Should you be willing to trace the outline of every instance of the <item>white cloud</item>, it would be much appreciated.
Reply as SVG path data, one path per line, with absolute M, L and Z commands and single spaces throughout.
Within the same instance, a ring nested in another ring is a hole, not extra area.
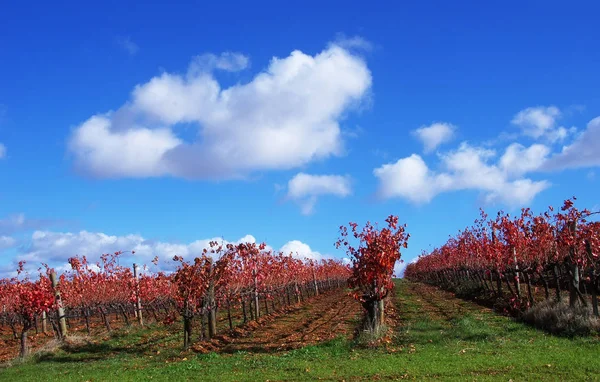
M 517 171 L 512 170 L 506 171 L 502 164 L 502 158 L 500 165 L 487 163 L 495 156 L 495 151 L 471 146 L 463 142 L 457 150 L 440 155 L 442 171 L 436 172 L 431 170 L 421 157 L 416 154 L 399 160 L 395 163 L 386 164 L 374 170 L 374 174 L 379 180 L 379 196 L 386 199 L 398 197 L 406 199 L 416 204 L 428 202 L 440 193 L 459 190 L 478 190 L 484 192 L 484 200 L 489 203 L 502 203 L 512 206 L 519 206 L 527 204 L 540 192 L 549 187 L 549 183 L 545 181 L 535 181 L 514 177 L 528 170 L 525 166 Z M 506 164 L 510 163 L 512 154 L 519 150 L 529 153 L 532 157 L 537 158 L 541 150 L 537 147 L 525 149 L 513 146 L 503 157 Z
M 553 106 L 545 107 L 540 106 L 536 107 L 530 107 L 520 111 L 513 118 L 511 123 L 519 127 L 524 135 L 537 139 L 543 138 L 551 142 L 563 141 L 570 134 L 574 132 L 574 128 L 568 129 L 564 127 L 559 127 L 556 125 L 557 119 L 561 117 L 562 113 L 557 107 Z
M 424 144 L 424 152 L 427 153 L 434 151 L 438 146 L 451 140 L 455 134 L 456 128 L 454 125 L 448 123 L 438 122 L 439 123 L 434 123 L 429 126 L 423 126 L 413 132 L 413 134 Z
M 6 146 L 4 144 L 0 143 L 0 159 L 3 159 L 6 155 Z
M 560 111 L 557 107 L 551 106 L 549 107 L 532 107 L 522 110 L 514 116 L 512 123 L 523 128 L 525 133 L 535 138 L 542 136 L 546 131 L 554 127 L 556 118 L 560 116 Z
M 333 195 L 339 197 L 345 197 L 351 194 L 351 181 L 348 176 L 332 175 L 311 175 L 303 173 L 299 173 L 288 182 L 288 190 L 287 197 L 300 203 L 303 214 L 307 215 L 312 213 L 318 197 L 324 195 Z
M 514 117 L 512 123 L 521 127 L 523 134 L 538 139 L 544 139 L 547 144 L 535 143 L 527 147 L 519 143 L 510 143 L 498 159 L 495 150 L 462 143 L 457 150 L 438 154 L 440 164 L 437 170 L 431 169 L 421 156 L 415 154 L 401 159 L 394 163 L 387 163 L 373 171 L 379 182 L 378 194 L 382 198 L 402 198 L 417 204 L 427 203 L 440 193 L 461 190 L 477 190 L 482 192 L 483 202 L 505 204 L 513 207 L 527 205 L 534 199 L 536 195 L 549 187 L 550 183 L 545 180 L 534 180 L 524 176 L 533 173 L 540 173 L 570 168 L 600 167 L 600 116 L 588 123 L 586 130 L 577 135 L 573 142 L 563 147 L 559 153 L 553 154 L 550 144 L 570 138 L 578 130 L 574 127 L 570 128 L 558 127 L 556 121 L 562 114 L 555 106 L 524 109 Z M 412 132 L 425 143 L 425 152 L 433 151 L 443 141 L 441 132 L 453 130 L 441 128 L 429 129 L 436 124 Z
M 85 256 L 91 264 L 99 261 L 101 255 L 105 253 L 111 254 L 117 251 L 135 251 L 134 255 L 126 254 L 120 261 L 121 266 L 130 266 L 135 262 L 142 265 L 152 266 L 151 262 L 157 255 L 159 259 L 158 269 L 165 271 L 173 271 L 178 264 L 172 260 L 175 255 L 184 257 L 188 261 L 201 254 L 205 248 L 210 248 L 210 241 L 216 241 L 223 244 L 256 243 L 255 236 L 247 235 L 236 241 L 230 242 L 221 238 L 215 238 L 198 240 L 188 243 L 174 243 L 149 240 L 138 234 L 119 236 L 96 232 L 81 231 L 73 233 L 69 232 L 35 231 L 32 235 L 29 244 L 19 252 L 10 265 L 0 268 L 0 277 L 12 276 L 18 261 L 26 260 L 26 270 L 33 274 L 42 263 L 47 263 L 58 271 L 65 271 L 70 269 L 68 258 L 76 256 Z M 280 250 L 286 255 L 291 254 L 295 257 L 301 259 L 305 258 L 318 260 L 329 257 L 311 249 L 309 245 L 297 240 L 292 240 L 283 245 Z M 14 239 L 0 236 L 0 248 L 15 245 Z M 274 250 L 269 245 L 266 250 Z
M 489 190 L 485 197 L 485 202 L 490 204 L 497 203 L 501 203 L 513 207 L 520 207 L 529 205 L 532 202 L 536 195 L 550 187 L 550 183 L 544 180 L 540 181 L 534 181 L 530 179 L 519 179 L 511 181 L 505 181 L 499 184 L 498 188 Z
M 574 168 L 595 167 L 600 166 L 600 117 L 596 117 L 589 122 L 586 129 L 578 136 L 572 144 L 564 147 L 561 152 L 553 156 L 543 167 L 547 170 L 558 170 L 570 168 Z
M 452 181 L 448 175 L 442 174 L 436 174 L 431 171 L 421 157 L 415 153 L 410 156 L 399 160 L 395 163 L 386 164 L 374 170 L 374 174 L 379 180 L 379 196 L 385 199 L 399 197 L 404 198 L 415 203 L 424 203 L 428 202 L 442 190 L 447 189 Z
M 111 122 L 110 115 L 96 115 L 80 125 L 71 138 L 69 145 L 77 157 L 77 167 L 84 172 L 90 172 L 98 176 L 107 178 L 114 177 L 142 177 L 166 175 L 170 172 L 162 157 L 166 152 L 182 143 L 179 139 L 175 137 L 170 129 L 150 129 L 142 127 L 134 127 L 130 129 L 121 131 L 111 131 Z
M 403 277 L 404 273 L 405 270 L 408 264 L 407 265 L 406 261 L 397 261 L 395 264 L 393 273 L 394 277 Z
M 191 62 L 188 69 L 188 78 L 193 78 L 203 73 L 209 73 L 216 69 L 232 72 L 240 71 L 247 68 L 250 64 L 249 58 L 243 54 L 238 52 L 222 52 L 219 56 L 209 53 L 194 57 Z
M 305 259 L 320 260 L 325 257 L 318 252 L 312 250 L 309 245 L 297 240 L 292 240 L 283 245 L 280 250 L 284 255 L 292 254 L 293 257 L 300 259 Z
M 529 179 L 518 178 L 521 174 L 532 169 L 524 166 L 516 172 L 502 167 L 502 158 L 507 164 L 507 158 L 511 155 L 503 154 L 500 165 L 488 163 L 491 158 L 495 157 L 495 151 L 473 147 L 463 143 L 457 150 L 442 157 L 443 162 L 449 172 L 447 174 L 451 180 L 450 184 L 450 190 L 466 190 L 471 189 L 484 191 L 486 203 L 501 203 L 511 206 L 521 206 L 529 204 L 537 194 L 551 185 L 546 181 L 533 181 Z M 539 153 L 544 151 L 537 146 L 522 150 L 535 158 L 539 158 Z M 511 153 L 510 148 L 506 151 Z
M 542 166 L 547 159 L 550 153 L 550 149 L 546 146 L 541 144 L 534 144 L 527 148 L 522 145 L 517 143 L 513 143 L 507 147 L 506 151 L 500 159 L 500 167 L 507 173 L 511 175 L 520 175 L 537 170 Z
M 16 245 L 16 241 L 13 237 L 7 236 L 0 236 L 0 250 L 13 247 Z
M 407 262 L 406 260 L 402 261 L 403 262 L 397 261 L 394 267 L 394 276 L 397 277 L 403 277 L 407 266 L 410 264 L 416 263 L 418 261 L 418 257 Z
M 177 264 L 172 260 L 175 255 L 183 257 L 188 260 L 201 255 L 204 248 L 209 248 L 210 240 L 225 244 L 230 243 L 220 238 L 197 240 L 190 243 L 174 243 L 148 240 L 137 234 L 132 234 L 123 236 L 109 235 L 104 233 L 83 231 L 75 233 L 67 232 L 36 231 L 32 234 L 30 243 L 14 260 L 15 265 L 19 260 L 25 260 L 30 270 L 35 270 L 43 263 L 47 263 L 51 266 L 68 269 L 67 259 L 78 255 L 87 257 L 90 262 L 97 262 L 103 253 L 113 253 L 117 251 L 135 251 L 135 255 L 128 255 L 124 261 L 136 262 L 140 264 L 151 265 L 151 261 L 155 256 L 159 256 L 159 267 L 163 270 L 173 270 Z M 232 243 L 248 242 L 252 243 L 257 242 L 252 235 L 247 235 Z
M 133 42 L 129 36 L 125 37 L 121 37 L 117 38 L 117 42 L 121 48 L 127 52 L 128 54 L 132 56 L 136 54 L 139 50 L 139 46 L 135 43 Z
M 313 57 L 295 50 L 286 58 L 273 58 L 268 68 L 254 77 L 249 83 L 239 84 L 223 89 L 211 73 L 198 68 L 198 59 L 194 60 L 186 76 L 165 73 L 135 87 L 129 102 L 116 112 L 93 116 L 77 128 L 69 139 L 69 150 L 73 154 L 76 165 L 82 172 L 99 177 L 144 177 L 169 175 L 178 177 L 223 179 L 244 177 L 253 171 L 289 169 L 304 165 L 316 159 L 343 154 L 343 145 L 339 121 L 345 113 L 363 99 L 371 85 L 371 74 L 362 58 L 334 44 Z M 242 68 L 243 61 L 237 56 L 215 57 L 215 68 L 230 70 Z M 181 123 L 190 124 L 198 129 L 198 139 L 187 143 L 176 134 Z

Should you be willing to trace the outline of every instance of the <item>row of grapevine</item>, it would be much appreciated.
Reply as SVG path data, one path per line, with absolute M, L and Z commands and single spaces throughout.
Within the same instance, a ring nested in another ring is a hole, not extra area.
M 536 303 L 535 287 L 543 288 L 546 300 L 553 297 L 560 301 L 563 291 L 569 290 L 569 304 L 573 306 L 581 304 L 585 306 L 592 305 L 594 314 L 598 316 L 598 294 L 600 286 L 600 222 L 594 221 L 594 211 L 576 209 L 573 198 L 565 201 L 559 212 L 555 212 L 551 206 L 546 212 L 536 215 L 528 208 L 522 209 L 520 215 L 514 217 L 500 211 L 494 220 L 490 218 L 483 211 L 473 226 L 461 231 L 444 245 L 421 257 L 406 268 L 405 275 L 408 279 L 425 282 L 456 290 L 465 285 L 476 285 L 479 290 L 508 302 L 513 309 L 522 312 Z
M 232 311 L 241 311 L 244 323 L 278 308 L 299 302 L 312 295 L 344 286 L 349 275 L 349 267 L 335 260 L 303 261 L 286 254 L 271 252 L 264 244 L 246 243 L 224 246 L 212 241 L 209 248 L 191 262 L 176 256 L 177 270 L 171 274 L 143 272 L 137 267 L 130 268 L 118 265 L 123 252 L 103 255 L 98 263 L 90 264 L 85 257 L 74 257 L 69 260 L 72 270 L 63 273 L 57 278 L 55 272 L 46 266 L 35 281 L 27 276 L 0 280 L 0 324 L 11 327 L 15 337 L 21 336 L 21 356 L 27 353 L 27 333 L 41 321 L 45 331 L 48 322 L 58 339 L 64 337 L 70 320 L 83 320 L 89 333 L 91 320 L 101 321 L 107 330 L 111 331 L 110 315 L 119 315 L 128 325 L 132 318 L 143 324 L 144 318 L 151 317 L 156 321 L 172 323 L 179 314 L 184 321 L 184 348 L 190 347 L 194 317 L 201 317 L 201 336 L 211 337 L 216 334 L 217 311 L 226 311 L 229 325 L 233 329 Z M 20 263 L 19 274 L 24 269 Z M 208 330 L 205 334 L 205 322 Z

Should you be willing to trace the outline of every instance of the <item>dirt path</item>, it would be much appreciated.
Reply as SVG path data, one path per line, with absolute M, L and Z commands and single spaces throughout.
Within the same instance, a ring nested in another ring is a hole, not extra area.
M 335 291 L 314 298 L 297 307 L 260 319 L 258 324 L 252 323 L 236 330 L 233 336 L 220 336 L 208 346 L 204 344 L 200 344 L 194 348 L 198 351 L 215 350 L 228 353 L 240 351 L 259 352 L 271 352 L 289 350 L 332 339 L 341 336 L 348 338 L 352 337 L 361 314 L 361 305 L 341 291 Z

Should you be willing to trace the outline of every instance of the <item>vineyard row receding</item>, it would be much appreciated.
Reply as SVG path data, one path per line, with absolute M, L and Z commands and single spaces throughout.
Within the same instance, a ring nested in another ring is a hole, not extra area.
M 85 257 L 75 257 L 68 259 L 72 269 L 57 277 L 54 270 L 46 266 L 35 281 L 28 276 L 0 280 L 0 325 L 11 328 L 15 339 L 21 338 L 21 356 L 28 355 L 27 334 L 29 330 L 53 332 L 56 338 L 63 339 L 67 334 L 72 322 L 84 322 L 89 335 L 93 321 L 102 323 L 107 331 L 112 331 L 110 317 L 117 314 L 128 326 L 133 319 L 143 326 L 149 319 L 170 325 L 182 317 L 184 348 L 188 349 L 192 342 L 192 330 L 195 317 L 200 317 L 200 338 L 209 339 L 217 334 L 217 311 L 226 312 L 229 328 L 233 330 L 232 310 L 241 314 L 244 323 L 283 307 L 303 302 L 308 297 L 346 286 L 350 267 L 334 260 L 302 260 L 267 250 L 265 244 L 246 243 L 224 246 L 212 241 L 209 248 L 191 262 L 176 256 L 177 270 L 171 274 L 142 272 L 140 267 L 135 265 L 131 268 L 117 265 L 124 252 L 102 255 L 98 263 L 90 264 Z M 24 264 L 20 263 L 18 273 L 22 273 Z
M 482 209 L 480 218 L 475 221 L 474 225 L 461 231 L 442 246 L 419 257 L 417 261 L 408 265 L 404 274 L 409 280 L 425 282 L 473 298 L 483 298 L 516 315 L 526 318 L 538 306 L 548 306 L 570 311 L 577 316 L 585 316 L 597 323 L 598 311 L 598 295 L 600 287 L 600 222 L 593 220 L 597 212 L 576 208 L 574 198 L 566 200 L 558 213 L 552 207 L 537 216 L 528 208 L 522 209 L 520 215 L 514 216 L 501 212 L 492 220 Z

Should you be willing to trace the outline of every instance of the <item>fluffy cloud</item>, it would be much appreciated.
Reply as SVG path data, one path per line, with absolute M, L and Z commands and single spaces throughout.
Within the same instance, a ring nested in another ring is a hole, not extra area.
M 394 276 L 396 277 L 400 277 L 400 278 L 404 277 L 404 273 L 406 269 L 406 267 L 410 264 L 416 263 L 417 262 L 419 258 L 417 257 L 408 262 L 406 261 L 397 261 L 394 267 Z
M 0 159 L 3 159 L 6 155 L 6 146 L 4 144 L 0 143 Z
M 279 251 L 286 255 L 291 253 L 294 258 L 305 259 L 320 260 L 324 257 L 320 253 L 312 250 L 309 245 L 297 240 L 292 240 L 283 245 Z
M 138 234 L 119 236 L 96 232 L 81 231 L 73 233 L 69 232 L 35 231 L 31 236 L 29 243 L 21 248 L 11 264 L 0 269 L 0 277 L 13 275 L 17 262 L 22 260 L 26 261 L 26 269 L 32 274 L 42 263 L 46 263 L 60 271 L 69 270 L 68 258 L 75 256 L 85 256 L 92 263 L 97 262 L 103 253 L 113 253 L 117 251 L 135 251 L 134 255 L 128 254 L 121 259 L 121 265 L 128 264 L 134 262 L 151 266 L 151 262 L 156 255 L 159 259 L 158 266 L 160 270 L 169 271 L 174 270 L 177 264 L 172 260 L 175 255 L 183 257 L 188 260 L 201 255 L 204 249 L 210 247 L 209 242 L 214 241 L 224 244 L 255 243 L 256 239 L 251 235 L 247 235 L 234 242 L 230 242 L 221 238 L 216 238 L 197 240 L 190 243 L 175 243 L 149 240 Z M 306 258 L 318 260 L 325 257 L 318 252 L 312 250 L 308 245 L 297 240 L 291 240 L 281 247 L 280 251 L 302 259 Z M 16 242 L 12 237 L 0 236 L 0 249 L 14 246 Z M 274 250 L 269 245 L 266 250 Z
M 106 253 L 113 253 L 117 251 L 135 251 L 135 255 L 129 255 L 123 260 L 149 265 L 154 257 L 158 256 L 160 270 L 173 270 L 176 265 L 172 258 L 176 255 L 189 259 L 201 255 L 204 248 L 209 248 L 210 240 L 225 244 L 229 243 L 221 238 L 215 238 L 195 241 L 187 244 L 156 241 L 146 239 L 140 235 L 134 234 L 122 236 L 108 235 L 104 233 L 83 231 L 76 233 L 66 232 L 36 231 L 32 234 L 30 242 L 14 259 L 15 263 L 22 260 L 26 261 L 30 271 L 36 269 L 43 263 L 47 263 L 62 270 L 68 269 L 67 259 L 76 255 L 85 256 L 92 262 L 98 261 L 101 254 Z M 250 234 L 233 243 L 250 242 L 256 242 L 255 238 Z M 14 265 L 8 270 L 13 271 Z
M 522 145 L 514 142 L 513 144 L 509 145 L 502 157 L 500 159 L 499 165 L 507 174 L 517 176 L 540 169 L 547 159 L 550 153 L 550 149 L 546 146 L 541 144 L 534 144 L 527 148 Z
M 16 240 L 13 238 L 9 236 L 0 236 L 0 250 L 13 247 L 16 243 Z
M 549 170 L 558 170 L 570 168 L 579 168 L 600 166 L 600 117 L 596 117 L 589 122 L 585 131 L 578 136 L 572 144 L 564 147 L 561 152 L 555 155 L 544 165 L 544 169 Z
M 424 126 L 414 131 L 413 134 L 424 144 L 424 152 L 427 153 L 434 151 L 438 146 L 451 140 L 453 137 L 456 130 L 456 127 L 448 123 L 443 123 L 434 123 L 429 126 Z
M 511 123 L 519 127 L 524 135 L 537 139 L 543 138 L 551 142 L 561 141 L 565 139 L 569 134 L 574 132 L 574 128 L 568 129 L 564 127 L 556 125 L 557 119 L 561 117 L 561 112 L 557 107 L 553 106 L 545 107 L 540 106 L 527 108 L 517 113 L 512 119 Z
M 374 175 L 379 179 L 379 189 L 378 193 L 380 197 L 385 199 L 398 197 L 403 198 L 415 203 L 423 203 L 428 202 L 441 191 L 449 189 L 452 179 L 446 174 L 436 174 L 432 172 L 422 158 L 418 154 L 414 154 L 406 158 L 401 159 L 394 163 L 385 164 L 374 170 Z
M 297 51 L 284 58 L 273 58 L 267 69 L 254 77 L 250 82 L 222 88 L 209 69 L 238 70 L 248 65 L 243 55 L 230 53 L 219 56 L 204 55 L 194 58 L 186 75 L 165 73 L 135 87 L 129 102 L 115 112 L 93 116 L 78 127 L 69 139 L 69 150 L 73 155 L 76 166 L 84 173 L 99 177 L 146 177 L 167 175 L 189 178 L 239 178 L 259 170 L 289 169 L 304 165 L 314 160 L 342 154 L 343 144 L 339 121 L 343 114 L 362 100 L 371 85 L 371 74 L 362 58 L 333 43 L 322 52 L 313 56 Z M 182 124 L 188 124 L 198 129 L 198 139 L 189 143 L 177 135 Z
M 345 197 L 351 194 L 351 181 L 348 176 L 330 175 L 311 175 L 303 173 L 299 173 L 288 182 L 288 190 L 287 197 L 298 202 L 301 206 L 302 214 L 310 214 L 313 212 L 318 196 L 325 195 L 332 195 L 340 197 Z
M 144 177 L 165 175 L 169 173 L 169 169 L 163 159 L 164 153 L 183 143 L 168 129 L 151 129 L 140 127 L 119 131 L 111 131 L 111 114 L 94 116 L 82 124 L 73 134 L 70 144 L 72 149 L 76 150 L 77 160 L 77 166 L 97 176 L 108 178 L 113 177 Z
M 421 157 L 416 154 L 399 160 L 395 163 L 386 164 L 374 170 L 374 174 L 379 180 L 379 197 L 388 198 L 400 197 L 417 204 L 428 202 L 440 193 L 459 190 L 478 190 L 483 192 L 485 201 L 489 203 L 502 203 L 511 206 L 518 206 L 530 203 L 533 198 L 540 192 L 549 187 L 549 183 L 545 181 L 534 181 L 516 176 L 530 170 L 524 166 L 516 171 L 512 167 L 509 172 L 504 166 L 513 162 L 513 157 L 516 152 L 524 152 L 536 159 L 545 151 L 539 147 L 531 147 L 526 149 L 518 146 L 509 147 L 497 165 L 489 162 L 495 155 L 495 151 L 471 146 L 463 142 L 457 150 L 440 155 L 442 171 L 436 172 L 430 169 Z
M 403 198 L 416 204 L 427 203 L 440 193 L 461 190 L 480 190 L 483 194 L 483 198 L 486 203 L 500 203 L 515 207 L 529 204 L 536 195 L 549 187 L 550 183 L 544 180 L 535 181 L 524 176 L 527 174 L 548 172 L 571 168 L 600 167 L 600 117 L 596 117 L 588 123 L 586 129 L 573 138 L 570 144 L 564 146 L 561 151 L 552 154 L 551 144 L 571 136 L 577 129 L 557 127 L 556 121 L 561 115 L 560 110 L 554 106 L 523 109 L 513 118 L 512 123 L 521 127 L 524 134 L 536 139 L 545 139 L 547 144 L 536 143 L 527 147 L 519 143 L 513 143 L 508 146 L 500 157 L 496 159 L 496 151 L 463 143 L 456 150 L 438 154 L 440 165 L 437 171 L 431 169 L 420 155 L 415 154 L 401 159 L 394 163 L 387 163 L 374 170 L 374 174 L 379 180 L 379 197 L 384 198 Z M 439 134 L 431 133 L 429 139 L 425 138 L 431 125 L 414 133 L 421 138 L 425 145 L 426 152 L 437 147 Z

